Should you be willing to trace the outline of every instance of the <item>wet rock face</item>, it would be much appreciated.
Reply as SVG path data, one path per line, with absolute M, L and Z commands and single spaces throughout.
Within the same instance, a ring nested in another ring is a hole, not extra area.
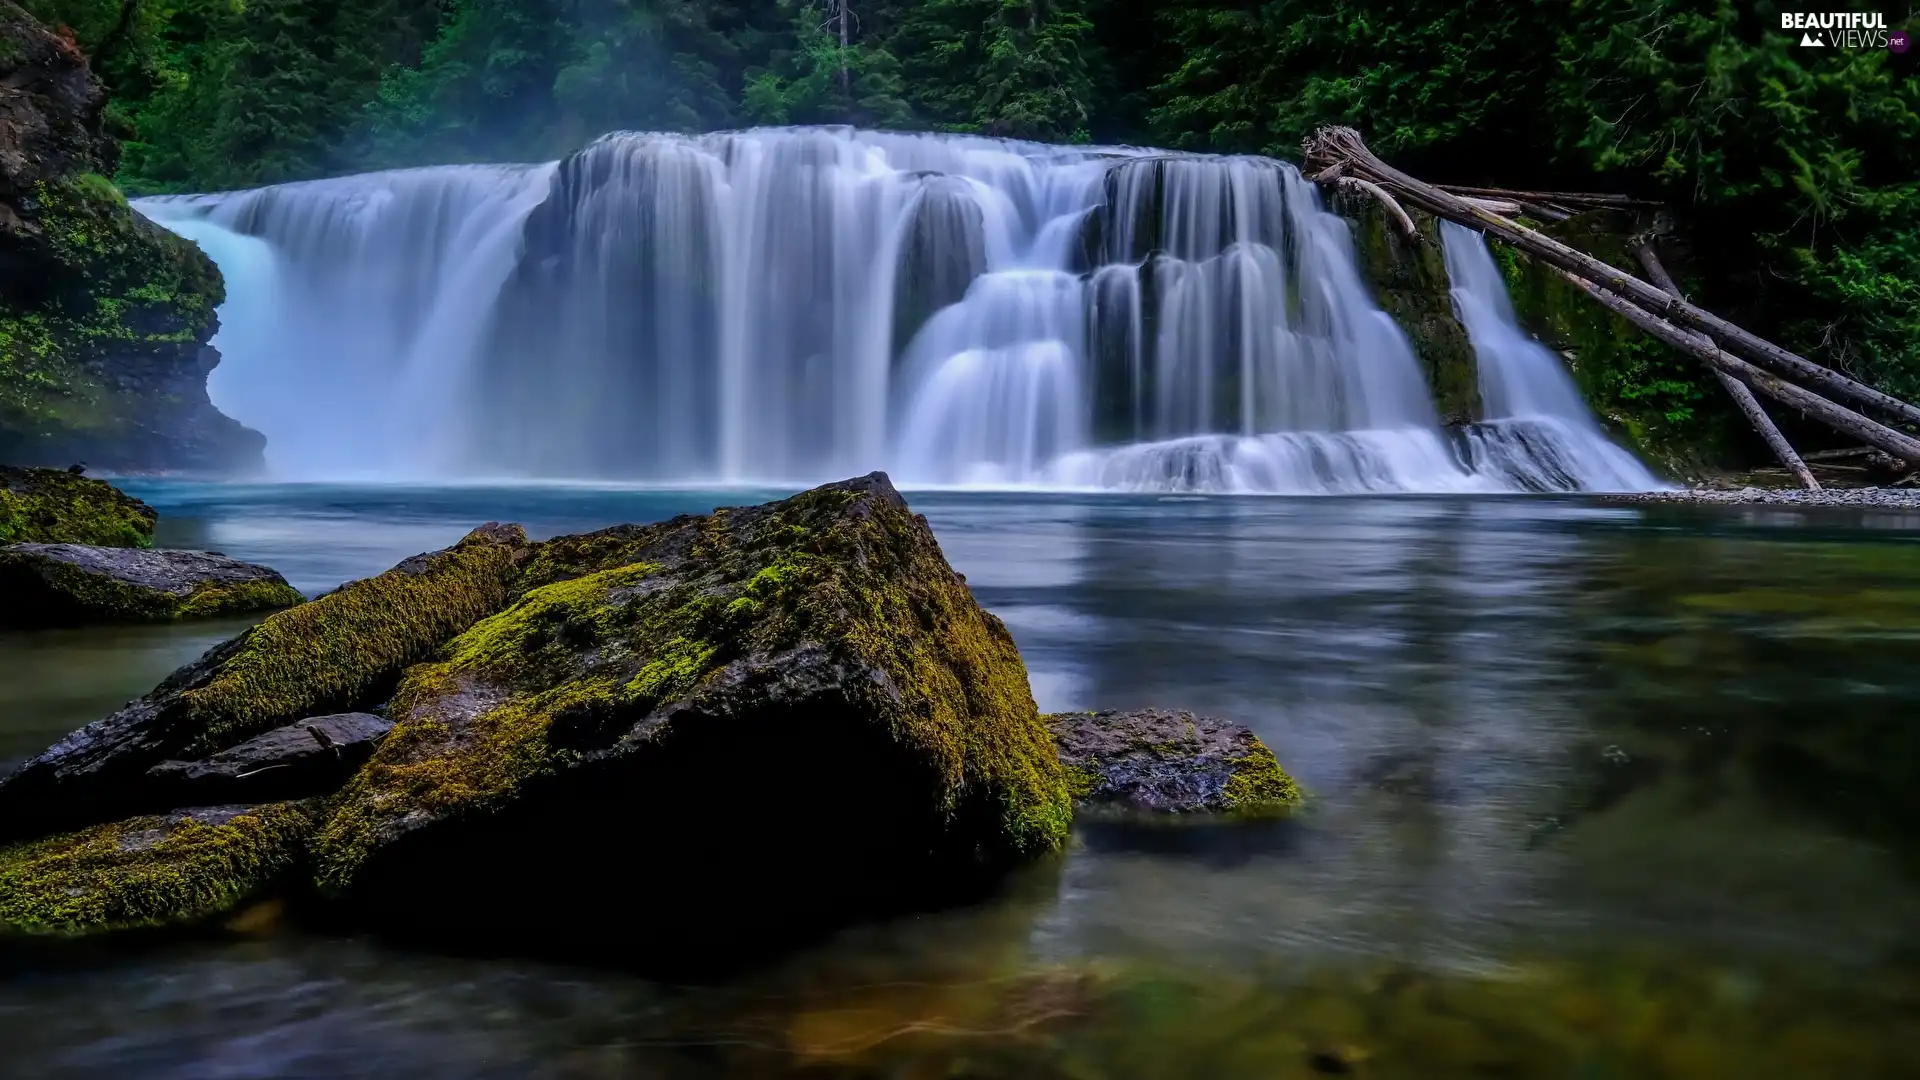
M 877 473 L 767 505 L 547 541 L 529 562 L 519 603 L 451 642 L 442 660 L 409 670 L 388 711 L 397 727 L 341 795 L 313 847 L 322 888 L 383 925 L 443 936 L 525 931 L 550 944 L 568 936 L 665 944 L 717 935 L 733 941 L 915 902 L 1060 844 L 1070 813 L 1066 789 L 1010 635 L 974 598 L 884 476 Z
M 77 460 L 125 470 L 249 471 L 260 467 L 265 438 L 214 409 L 204 385 L 220 354 L 210 346 L 224 289 L 218 270 L 200 248 L 140 216 L 110 182 L 120 151 L 101 123 L 107 95 L 69 35 L 43 26 L 10 0 L 0 0 L 0 461 L 61 467 Z
M 0 781 L 0 840 L 39 836 L 168 806 L 146 773 L 164 760 L 201 758 L 306 717 L 370 707 L 384 700 L 404 669 L 429 658 L 450 639 L 509 602 L 529 545 L 518 526 L 488 525 L 476 530 L 454 547 L 410 559 L 381 575 L 350 583 L 324 597 L 275 614 L 173 674 L 148 695 L 71 734 Z
M 310 718 L 261 735 L 202 760 L 161 762 L 147 773 L 171 804 L 188 806 L 227 803 L 260 803 L 323 794 L 338 789 L 370 756 L 393 726 L 387 719 L 368 713 L 349 713 Z
M 1225 814 L 1243 817 L 1281 815 L 1300 802 L 1298 787 L 1280 767 L 1270 750 L 1245 726 L 1181 711 L 1150 710 L 1050 714 L 1045 719 L 1055 738 L 1062 765 L 1068 772 L 1079 810 L 1092 815 L 1137 816 Z
M 122 547 L 147 547 L 151 542 L 157 516 L 153 508 L 104 482 L 63 469 L 17 468 L 0 465 L 0 544 L 31 543 L 64 543 Z
M 95 547 L 73 544 L 18 544 L 0 549 L 0 625 L 37 626 L 163 621 L 236 614 L 290 607 L 305 599 L 273 569 L 207 552 Z

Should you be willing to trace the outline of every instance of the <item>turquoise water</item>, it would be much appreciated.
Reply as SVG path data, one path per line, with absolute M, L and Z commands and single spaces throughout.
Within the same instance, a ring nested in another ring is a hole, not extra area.
M 994 903 L 865 928 L 710 986 L 666 986 L 616 972 L 414 954 L 318 934 L 256 912 L 228 939 L 0 978 L 0 1039 L 11 1075 L 170 1077 L 1245 1076 L 1920 1076 L 1920 839 L 1920 517 L 1888 512 L 1613 507 L 1575 499 L 1234 499 L 909 492 L 983 603 L 1007 619 L 1044 709 L 1183 706 L 1251 724 L 1314 796 L 1309 812 L 1279 826 L 1081 830 L 1067 854 L 1022 876 Z M 484 519 L 519 520 L 540 536 L 763 499 L 778 492 L 635 491 L 578 487 L 429 488 L 128 482 L 163 512 L 162 540 L 270 563 L 311 594 L 446 543 Z M 170 667 L 238 628 L 234 626 L 0 636 L 0 761 L 13 761 L 147 688 Z

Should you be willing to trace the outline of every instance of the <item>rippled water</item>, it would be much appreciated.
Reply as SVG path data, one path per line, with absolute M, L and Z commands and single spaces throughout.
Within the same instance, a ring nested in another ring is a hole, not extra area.
M 1911 712 L 1920 673 L 1920 517 L 1882 512 L 1613 507 L 1558 499 L 1178 499 L 930 492 L 910 494 L 980 598 L 1013 628 L 1043 709 L 1164 705 L 1214 712 L 1252 725 L 1314 796 L 1311 810 L 1283 825 L 1082 830 L 1068 854 L 1022 875 L 996 903 L 855 930 L 762 970 L 698 988 L 521 961 L 431 957 L 302 933 L 256 911 L 233 939 L 19 972 L 0 980 L 0 1039 L 7 1075 L 171 1077 L 1247 1076 L 1920 1077 L 1920 729 Z M 538 536 L 757 500 L 774 493 L 537 488 L 242 487 L 128 484 L 163 510 L 163 539 L 269 562 L 310 593 L 450 541 L 479 520 L 521 520 Z M 14 761 L 151 685 L 167 669 L 235 628 L 200 627 L 0 637 L 0 761 Z

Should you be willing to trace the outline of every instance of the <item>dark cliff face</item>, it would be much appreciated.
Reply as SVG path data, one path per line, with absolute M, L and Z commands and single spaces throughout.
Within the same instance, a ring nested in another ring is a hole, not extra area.
M 225 296 L 219 272 L 199 248 L 152 223 L 133 210 L 105 177 L 117 164 L 118 146 L 101 128 L 106 94 L 70 38 L 39 25 L 11 0 L 0 0 L 0 463 L 63 465 L 82 458 L 97 467 L 136 471 L 236 472 L 258 468 L 265 439 L 215 410 L 206 396 L 206 376 L 220 359 L 208 343 L 217 326 L 215 308 Z

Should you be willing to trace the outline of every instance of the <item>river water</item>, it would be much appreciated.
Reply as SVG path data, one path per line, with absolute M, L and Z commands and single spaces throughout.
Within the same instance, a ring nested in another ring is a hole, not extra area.
M 1613 506 L 1571 497 L 1270 498 L 1111 496 L 927 491 L 909 494 L 984 604 L 1004 617 L 1020 644 L 1042 709 L 1181 706 L 1250 724 L 1313 795 L 1309 810 L 1281 825 L 1080 830 L 1067 853 L 1020 876 L 992 903 L 852 930 L 755 971 L 693 985 L 509 958 L 427 956 L 307 931 L 255 910 L 225 937 L 0 976 L 0 1074 L 27 1077 L 1291 1077 L 1920 1077 L 1920 723 L 1920 517 L 1892 512 Z M 485 519 L 519 520 L 537 537 L 763 499 L 780 493 L 539 486 L 206 485 L 128 481 L 162 512 L 162 541 L 271 563 L 309 594 L 449 542 Z M 0 636 L 0 767 L 112 708 L 239 626 L 235 625 Z

